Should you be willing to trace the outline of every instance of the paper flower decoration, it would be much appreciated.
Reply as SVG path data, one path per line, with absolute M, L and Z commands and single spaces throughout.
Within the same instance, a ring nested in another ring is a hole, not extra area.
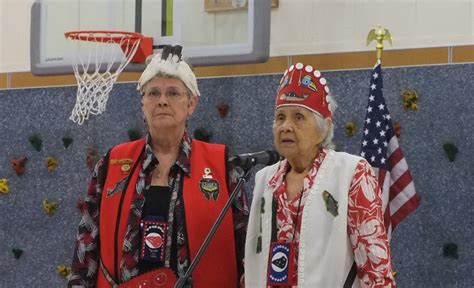
M 398 122 L 394 122 L 393 124 L 394 132 L 398 139 L 399 137 L 400 139 L 401 133 L 401 126 L 400 122 L 396 121 Z
M 22 157 L 18 159 L 14 159 L 10 160 L 11 165 L 12 167 L 15 171 L 18 176 L 19 176 L 25 173 L 26 167 L 27 158 L 26 157 Z
M 225 118 L 227 115 L 229 111 L 229 107 L 230 108 L 228 104 L 222 103 L 216 106 L 218 111 L 221 118 Z
M 86 166 L 90 169 L 88 170 L 92 170 L 99 159 L 97 151 L 93 148 L 88 148 L 87 152 L 86 161 Z
M 5 194 L 9 193 L 9 184 L 8 179 L 4 178 L 0 179 L 0 193 Z
M 55 202 L 49 202 L 48 199 L 44 199 L 42 203 L 43 208 L 47 215 L 51 217 L 52 216 L 54 215 L 58 207 L 58 204 Z
M 130 140 L 130 141 L 134 141 L 142 138 L 142 132 L 141 134 L 140 130 L 136 129 L 129 129 L 128 132 L 128 136 Z
M 405 110 L 412 110 L 416 111 L 417 109 L 417 105 L 418 95 L 416 90 L 406 90 L 402 92 L 403 104 Z
M 352 121 L 350 121 L 345 124 L 346 135 L 349 137 L 351 137 L 355 135 L 357 131 L 357 127 L 355 123 Z
M 36 151 L 40 152 L 42 148 L 42 141 L 41 137 L 37 134 L 34 134 L 30 136 L 29 139 L 30 144 L 34 147 Z
M 205 142 L 210 142 L 210 141 L 212 137 L 212 132 L 209 131 L 202 127 L 195 129 L 193 135 L 194 135 L 194 139 L 199 140 Z
M 455 159 L 458 152 L 459 152 L 457 147 L 452 143 L 445 143 L 443 146 L 443 148 L 450 162 L 454 162 Z
M 68 278 L 72 271 L 71 267 L 64 264 L 61 264 L 57 266 L 57 270 L 58 274 L 65 278 L 65 279 L 69 279 Z
M 62 139 L 63 145 L 66 149 L 67 148 L 72 144 L 73 140 L 72 138 L 68 137 L 63 137 Z
M 59 163 L 59 161 L 55 158 L 51 156 L 48 156 L 45 161 L 47 168 L 49 172 L 53 172 L 55 170 Z
M 15 258 L 18 259 L 20 258 L 24 251 L 21 249 L 17 248 L 13 248 L 12 250 L 12 254 L 13 253 Z
M 455 243 L 451 242 L 448 242 L 443 245 L 443 256 L 446 257 L 450 258 L 457 259 L 459 258 L 458 251 L 458 247 Z

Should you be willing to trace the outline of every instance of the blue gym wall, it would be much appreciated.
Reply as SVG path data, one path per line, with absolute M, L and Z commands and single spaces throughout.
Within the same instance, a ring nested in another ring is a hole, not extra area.
M 127 131 L 133 128 L 144 129 L 136 84 L 116 84 L 108 101 L 106 112 L 79 126 L 67 119 L 75 101 L 75 87 L 8 90 L 0 90 L 0 178 L 8 178 L 11 193 L 0 195 L 0 287 L 62 287 L 67 282 L 57 274 L 56 267 L 62 263 L 69 264 L 73 251 L 76 228 L 80 215 L 75 203 L 85 196 L 89 173 L 85 163 L 88 148 L 95 148 L 101 156 L 110 146 L 128 140 Z M 474 64 L 384 69 L 384 93 L 393 121 L 399 121 L 402 126 L 400 143 L 412 172 L 417 190 L 422 199 L 421 207 L 394 231 L 392 241 L 393 262 L 399 287 L 472 287 L 474 276 L 474 227 L 473 189 L 474 185 L 474 114 L 471 110 L 474 106 Z M 199 84 L 202 95 L 198 108 L 190 123 L 189 130 L 204 126 L 213 133 L 212 141 L 229 145 L 233 153 L 254 152 L 272 147 L 272 122 L 275 90 L 281 75 L 200 79 Z M 367 101 L 370 70 L 325 72 L 329 86 L 337 101 L 335 141 L 338 149 L 357 154 L 360 148 L 361 134 Z M 402 104 L 401 91 L 414 88 L 419 92 L 418 111 L 404 111 Z M 18 177 L 10 166 L 10 158 L 28 157 L 26 173 Z M 445 142 L 455 143 L 459 151 L 454 162 L 450 162 L 442 149 Z M 49 218 L 43 210 L 42 202 L 45 198 L 60 203 L 57 212 Z M 29 144 L 28 137 L 36 133 L 43 138 L 42 150 L 38 152 Z M 358 132 L 353 138 L 346 137 L 344 124 L 352 120 L 359 126 Z M 59 167 L 49 173 L 44 162 L 49 155 L 59 159 Z M 229 114 L 223 119 L 219 115 L 215 106 L 223 102 L 230 106 Z M 443 246 L 448 243 L 457 244 L 457 253 L 444 255 Z M 61 137 L 71 137 L 74 141 L 70 147 L 64 148 Z M 25 252 L 17 260 L 12 252 L 13 247 L 21 249 Z

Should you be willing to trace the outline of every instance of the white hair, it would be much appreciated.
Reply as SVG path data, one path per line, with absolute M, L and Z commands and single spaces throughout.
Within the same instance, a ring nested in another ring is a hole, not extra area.
M 332 120 L 328 121 L 327 121 L 318 113 L 313 112 L 315 117 L 317 129 L 321 132 L 326 135 L 321 144 L 320 144 L 322 148 L 329 149 L 333 149 L 335 148 L 335 144 L 333 143 L 334 129 L 334 124 Z M 334 115 L 334 111 L 336 110 L 337 106 L 337 104 L 331 94 L 328 94 L 328 102 L 331 103 L 331 114 Z
M 157 76 L 161 76 L 169 78 L 173 78 L 181 80 L 187 88 L 191 93 L 193 95 L 200 96 L 200 93 L 198 89 L 196 77 L 191 68 L 184 60 L 176 55 L 170 54 L 167 59 L 162 59 L 161 54 L 157 54 L 152 56 L 151 61 L 147 60 L 148 64 L 138 81 L 138 85 L 137 89 L 143 95 L 146 84 L 150 81 Z

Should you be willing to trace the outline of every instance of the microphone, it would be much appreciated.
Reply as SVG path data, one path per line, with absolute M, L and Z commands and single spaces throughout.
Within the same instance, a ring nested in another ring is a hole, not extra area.
M 272 150 L 267 150 L 258 152 L 251 153 L 239 154 L 230 158 L 229 158 L 228 162 L 236 166 L 239 166 L 243 168 L 249 168 L 258 164 L 262 164 L 266 166 L 274 164 L 278 162 L 281 158 L 280 154 L 276 151 Z

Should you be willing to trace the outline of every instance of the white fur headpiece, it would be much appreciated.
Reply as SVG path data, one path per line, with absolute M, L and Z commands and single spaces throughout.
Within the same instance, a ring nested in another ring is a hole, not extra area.
M 137 90 L 144 94 L 144 88 L 147 83 L 160 73 L 174 77 L 181 80 L 190 91 L 195 95 L 200 96 L 195 75 L 188 64 L 182 60 L 180 53 L 178 55 L 176 54 L 169 53 L 166 59 L 162 59 L 162 54 L 155 54 L 145 69 L 138 81 L 138 85 Z

